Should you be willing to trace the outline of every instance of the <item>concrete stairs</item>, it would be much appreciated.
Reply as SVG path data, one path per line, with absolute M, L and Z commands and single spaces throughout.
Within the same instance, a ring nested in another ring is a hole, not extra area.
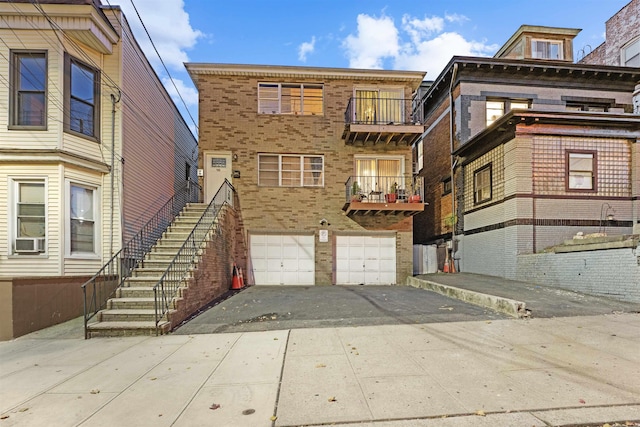
M 96 317 L 97 321 L 88 325 L 89 337 L 107 336 L 156 335 L 154 285 L 156 285 L 206 209 L 207 204 L 188 204 L 181 213 L 168 228 L 158 242 L 145 257 L 141 264 L 134 270 L 132 274 L 116 292 L 116 296 L 108 301 L 106 309 L 99 312 Z M 170 324 L 165 317 L 158 325 L 159 333 L 163 334 L 169 332 Z M 194 266 L 187 266 L 190 270 Z

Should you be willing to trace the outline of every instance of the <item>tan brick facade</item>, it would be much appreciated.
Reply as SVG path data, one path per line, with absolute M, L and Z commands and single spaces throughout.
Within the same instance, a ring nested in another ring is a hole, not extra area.
M 299 69 L 295 67 L 261 67 L 243 66 L 249 73 L 234 72 L 216 73 L 198 72 L 187 66 L 198 87 L 200 99 L 199 117 L 200 135 L 200 151 L 199 166 L 203 167 L 203 155 L 209 151 L 231 151 L 233 158 L 232 169 L 241 175 L 232 182 L 238 193 L 246 240 L 253 234 L 313 234 L 315 238 L 315 284 L 322 285 L 335 283 L 335 237 L 340 234 L 358 232 L 364 234 L 383 230 L 395 232 L 397 237 L 396 270 L 396 283 L 403 283 L 406 277 L 412 274 L 413 218 L 398 214 L 367 216 L 347 216 L 343 210 L 346 200 L 345 183 L 354 173 L 354 155 L 386 155 L 403 156 L 405 173 L 411 174 L 411 146 L 379 143 L 346 145 L 342 137 L 345 126 L 345 112 L 356 87 L 404 87 L 405 97 L 410 99 L 413 91 L 422 78 L 412 73 L 414 82 L 408 83 L 408 72 L 390 72 L 400 76 L 395 82 L 388 72 L 380 71 L 386 77 L 378 79 L 373 71 L 363 77 L 354 77 L 349 70 L 329 69 Z M 259 153 L 313 155 L 324 156 L 324 187 L 275 187 L 258 185 L 258 157 Z M 258 114 L 258 85 L 263 82 L 324 84 L 323 115 Z M 319 229 L 328 229 L 329 242 L 319 242 Z M 320 219 L 326 219 L 330 225 L 321 226 Z M 204 64 L 205 70 L 208 65 L 215 70 L 216 64 Z M 264 76 L 260 75 L 260 69 L 268 69 Z

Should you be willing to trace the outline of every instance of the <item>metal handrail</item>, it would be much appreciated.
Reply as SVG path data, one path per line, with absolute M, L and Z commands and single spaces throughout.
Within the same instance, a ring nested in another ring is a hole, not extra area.
M 345 114 L 345 123 L 350 124 L 368 124 L 375 125 L 402 124 L 421 123 L 416 121 L 419 117 L 413 114 L 413 100 L 410 98 L 396 98 L 376 97 L 372 98 L 358 97 L 352 97 L 349 100 Z
M 169 310 L 172 302 L 177 294 L 181 284 L 188 275 L 208 236 L 215 226 L 219 233 L 220 225 L 218 219 L 223 207 L 228 206 L 234 209 L 233 202 L 235 195 L 235 189 L 229 181 L 225 180 L 197 223 L 159 280 L 154 286 L 156 333 L 159 334 L 159 324 Z
M 137 234 L 122 247 L 95 275 L 82 285 L 84 301 L 84 323 L 85 339 L 88 339 L 88 323 L 99 311 L 105 308 L 108 300 L 113 297 L 116 291 L 131 274 L 162 235 L 167 228 L 184 207 L 188 203 L 198 202 L 201 188 L 199 184 L 188 180 L 186 185 L 171 197 L 141 229 Z

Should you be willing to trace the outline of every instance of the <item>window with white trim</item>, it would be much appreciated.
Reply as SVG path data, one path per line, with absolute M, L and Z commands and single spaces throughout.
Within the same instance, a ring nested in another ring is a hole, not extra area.
M 499 100 L 486 100 L 486 125 L 488 126 L 504 115 L 507 112 L 516 109 L 530 109 L 529 100 L 520 100 L 503 99 Z
M 11 62 L 12 77 L 11 82 L 12 86 L 11 93 L 11 126 L 44 128 L 46 124 L 47 73 L 47 57 L 45 51 L 12 51 L 10 56 Z
M 261 114 L 278 114 L 301 115 L 323 115 L 323 84 L 303 84 L 281 83 L 259 83 L 258 88 L 258 112 Z
M 596 171 L 595 152 L 588 152 L 567 152 L 567 190 L 580 190 L 595 191 L 595 173 Z
M 69 195 L 69 229 L 68 233 L 69 251 L 70 255 L 83 254 L 96 254 L 98 251 L 96 241 L 97 243 L 98 230 L 97 223 L 99 208 L 98 210 L 97 188 L 75 183 L 68 183 Z
M 492 167 L 491 163 L 490 163 L 475 171 L 474 174 L 474 203 L 477 204 L 483 203 L 492 200 Z
M 563 42 L 556 40 L 551 40 L 533 39 L 531 43 L 531 50 L 532 58 L 542 59 L 563 60 Z
M 46 232 L 46 188 L 44 179 L 15 179 L 13 182 L 13 217 L 12 222 L 14 227 L 13 238 L 12 253 L 22 255 L 31 255 L 45 252 Z
M 621 53 L 621 62 L 623 66 L 632 67 L 640 67 L 640 38 L 638 38 L 622 48 Z
M 324 186 L 324 157 L 316 155 L 269 154 L 258 154 L 258 185 L 263 186 L 298 187 L 320 187 Z
M 65 55 L 65 129 L 79 134 L 91 137 L 98 137 L 99 122 L 100 76 L 99 71 L 67 55 Z
M 417 156 L 418 172 L 422 170 L 424 166 L 424 142 L 425 141 L 422 140 L 418 141 L 417 152 Z

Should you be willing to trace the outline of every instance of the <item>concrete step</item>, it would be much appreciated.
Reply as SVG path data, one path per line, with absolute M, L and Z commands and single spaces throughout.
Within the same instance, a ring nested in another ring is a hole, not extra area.
M 152 322 L 155 324 L 155 309 L 107 309 L 99 312 L 98 315 L 98 320 L 101 322 L 135 322 L 139 321 Z
M 161 274 L 156 276 L 151 276 L 131 277 L 125 280 L 124 287 L 152 287 L 156 285 L 161 278 Z
M 145 259 L 141 264 L 139 268 L 140 270 L 148 269 L 161 271 L 165 271 L 170 264 L 170 260 L 153 260 Z M 188 262 L 176 262 L 179 264 L 191 264 Z
M 108 301 L 107 306 L 108 309 L 120 310 L 129 309 L 148 309 L 155 310 L 155 299 L 146 297 L 134 298 L 127 298 L 123 297 L 121 298 L 114 298 Z
M 118 289 L 116 293 L 116 298 L 156 298 L 152 287 L 135 287 L 123 286 Z
M 128 321 L 126 322 L 98 322 L 88 325 L 89 337 L 107 337 L 147 335 L 165 334 L 169 332 L 170 323 L 163 321 L 158 324 L 158 330 L 156 333 L 156 326 L 155 321 Z

